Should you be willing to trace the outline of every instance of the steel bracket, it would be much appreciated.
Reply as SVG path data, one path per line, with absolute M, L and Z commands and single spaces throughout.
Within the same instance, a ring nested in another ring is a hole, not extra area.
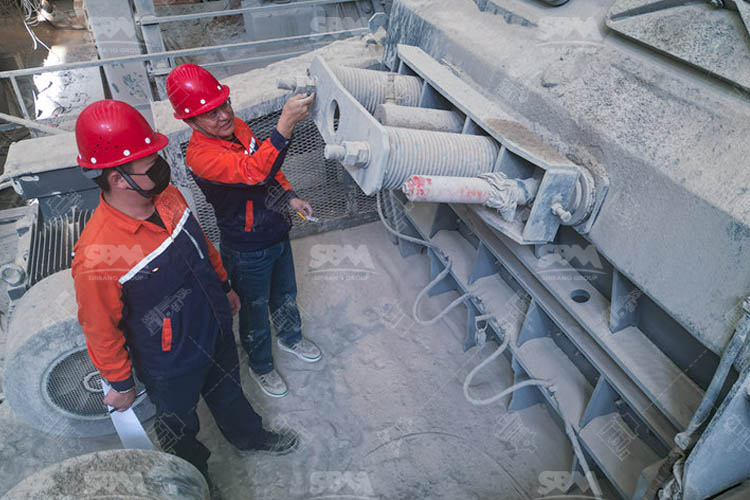
M 310 64 L 309 75 L 315 83 L 316 97 L 311 116 L 327 145 L 341 145 L 345 142 L 361 142 L 368 143 L 370 147 L 369 160 L 365 168 L 343 165 L 367 195 L 372 195 L 381 188 L 384 171 L 390 150 L 389 143 L 383 127 L 351 94 L 342 84 L 326 62 L 319 56 Z

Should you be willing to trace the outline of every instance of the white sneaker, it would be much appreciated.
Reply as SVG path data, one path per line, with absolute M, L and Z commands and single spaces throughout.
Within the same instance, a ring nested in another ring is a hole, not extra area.
M 277 339 L 277 343 L 281 350 L 294 354 L 303 361 L 308 362 L 316 362 L 320 360 L 322 355 L 320 348 L 313 342 L 303 337 L 302 337 L 300 341 L 291 346 L 285 344 L 279 339 Z
M 251 369 L 249 369 L 250 375 L 256 382 L 264 393 L 269 396 L 279 398 L 287 394 L 288 390 L 287 385 L 275 368 L 270 372 L 262 375 L 258 375 Z

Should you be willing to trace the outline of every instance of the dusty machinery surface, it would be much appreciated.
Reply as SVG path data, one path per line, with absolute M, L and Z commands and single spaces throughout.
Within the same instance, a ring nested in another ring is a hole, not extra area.
M 498 350 L 471 372 L 463 387 L 468 403 L 485 406 L 508 397 L 511 412 L 544 403 L 569 437 L 574 456 L 573 469 L 585 473 L 595 495 L 605 480 L 621 498 L 746 498 L 750 467 L 746 459 L 750 438 L 748 352 L 750 269 L 750 172 L 744 165 L 750 156 L 750 45 L 748 9 L 746 0 L 706 3 L 628 1 L 398 0 L 389 13 L 384 55 L 376 38 L 341 43 L 299 59 L 228 79 L 237 113 L 259 134 L 272 124 L 289 91 L 318 93 L 313 119 L 300 130 L 287 174 L 299 192 L 320 201 L 321 226 L 297 226 L 297 234 L 345 227 L 376 218 L 376 203 L 404 257 L 426 251 L 434 278 L 417 298 L 412 315 L 420 325 L 435 324 L 443 315 L 424 320 L 418 308 L 426 297 L 453 290 L 460 296 L 449 306 L 466 310 L 465 350 L 494 340 Z M 94 373 L 62 290 L 71 290 L 68 254 L 96 199 L 96 189 L 72 168 L 75 150 L 71 134 L 16 144 L 6 173 L 22 195 L 39 200 L 18 223 L 18 261 L 1 271 L 15 302 L 10 331 L 23 332 L 9 340 L 4 383 L 8 401 L 18 415 L 35 427 L 88 435 L 112 432 L 101 410 Z M 477 399 L 471 386 L 473 374 L 498 358 L 512 363 L 516 384 L 492 398 Z M 168 102 L 151 106 L 156 127 L 171 138 L 165 154 L 173 165 L 182 165 L 190 130 L 172 118 Z M 175 168 L 173 182 L 182 189 L 210 237 L 217 237 L 213 213 L 183 168 Z M 52 313 L 38 314 L 38 304 L 53 305 Z M 144 400 L 140 409 L 144 417 L 153 411 Z
M 313 118 L 326 142 L 325 157 L 339 161 L 368 195 L 383 192 L 383 208 L 404 256 L 427 250 L 434 278 L 414 303 L 414 319 L 424 325 L 436 322 L 419 318 L 419 305 L 424 296 L 455 290 L 461 295 L 450 306 L 467 308 L 466 349 L 493 338 L 500 346 L 488 363 L 504 353 L 512 363 L 518 384 L 487 401 L 470 396 L 471 374 L 464 385 L 468 401 L 485 405 L 512 394 L 510 410 L 543 402 L 566 430 L 575 451 L 574 469 L 606 479 L 622 498 L 708 499 L 750 478 L 746 456 L 750 425 L 747 336 L 750 328 L 750 225 L 747 163 L 750 131 L 748 4 L 741 0 L 727 3 L 599 2 L 520 2 L 515 0 L 395 1 L 389 20 L 384 72 L 350 68 L 334 59 L 316 58 L 305 74 L 290 74 L 278 82 L 283 89 L 318 93 Z M 744 495 L 738 487 L 726 495 Z

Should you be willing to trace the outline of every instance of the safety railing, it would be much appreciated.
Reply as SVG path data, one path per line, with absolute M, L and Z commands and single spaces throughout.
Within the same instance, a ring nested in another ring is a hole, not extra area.
M 173 50 L 165 50 L 159 26 L 164 23 L 170 23 L 243 14 L 264 14 L 291 9 L 315 7 L 333 4 L 366 3 L 359 0 L 309 0 L 291 3 L 175 15 L 159 16 L 154 15 L 153 0 L 135 0 L 136 13 L 133 20 L 140 29 L 146 52 L 140 54 L 4 71 L 0 72 L 0 80 L 9 80 L 19 108 L 23 118 L 0 116 L 0 119 L 11 123 L 0 125 L 1 130 L 25 127 L 35 129 L 48 134 L 54 128 L 43 124 L 49 120 L 34 120 L 19 85 L 19 79 L 46 73 L 95 67 L 101 67 L 140 62 L 146 64 L 146 72 L 158 95 L 151 94 L 151 100 L 164 98 L 163 89 L 155 80 L 168 74 L 174 66 L 177 58 L 194 56 L 242 49 L 263 48 L 300 42 L 311 43 L 305 49 L 224 60 L 203 64 L 206 68 L 275 61 L 297 56 L 323 45 L 330 40 L 354 36 L 368 32 L 368 27 L 361 27 L 268 39 Z M 383 12 L 379 1 L 368 2 L 374 13 Z

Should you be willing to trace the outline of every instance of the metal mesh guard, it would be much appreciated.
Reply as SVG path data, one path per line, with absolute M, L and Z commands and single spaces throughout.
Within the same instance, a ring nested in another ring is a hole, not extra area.
M 85 348 L 66 355 L 51 368 L 46 379 L 46 395 L 50 402 L 65 413 L 81 418 L 95 419 L 108 417 L 108 413 L 103 402 L 104 395 L 101 389 L 101 376 L 91 362 Z M 141 392 L 142 384 L 136 380 L 136 392 Z
M 292 142 L 283 165 L 282 170 L 300 198 L 307 200 L 312 206 L 316 216 L 321 220 L 317 223 L 304 222 L 297 214 L 290 212 L 289 216 L 292 223 L 292 236 L 309 234 L 338 228 L 337 223 L 346 228 L 348 220 L 360 222 L 375 220 L 375 198 L 366 196 L 349 175 L 336 161 L 325 160 L 323 153 L 325 142 L 311 119 L 297 124 Z M 213 208 L 206 201 L 197 184 L 191 182 L 191 189 L 195 201 L 197 216 L 209 239 L 215 243 L 219 243 L 219 233 Z M 278 111 L 246 122 L 256 137 L 261 142 L 270 136 L 282 111 Z M 187 141 L 182 146 L 183 158 L 186 153 Z

